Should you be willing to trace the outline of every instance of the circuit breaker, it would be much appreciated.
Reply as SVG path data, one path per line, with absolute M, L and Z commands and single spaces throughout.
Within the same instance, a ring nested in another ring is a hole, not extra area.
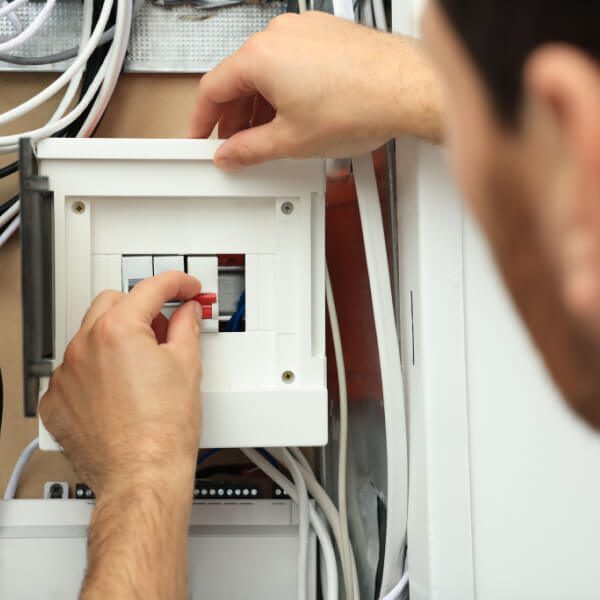
M 51 139 L 41 142 L 33 155 L 27 141 L 21 142 L 22 188 L 26 412 L 32 412 L 51 370 L 60 363 L 66 347 L 93 298 L 105 288 L 128 292 L 141 280 L 167 270 L 183 270 L 199 278 L 203 285 L 202 366 L 203 428 L 201 440 L 204 447 L 319 445 L 327 443 L 327 401 L 325 356 L 324 167 L 322 161 L 278 161 L 231 175 L 220 171 L 211 162 L 219 141 L 195 140 Z M 40 423 L 40 447 L 50 449 L 58 447 Z M 162 309 L 167 318 L 176 308 L 176 303 L 169 303 Z

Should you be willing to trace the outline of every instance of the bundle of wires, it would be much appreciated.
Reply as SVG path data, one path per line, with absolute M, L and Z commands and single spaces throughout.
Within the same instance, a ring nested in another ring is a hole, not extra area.
M 19 47 L 38 33 L 39 29 L 48 17 L 56 0 L 47 0 L 46 4 L 28 26 L 9 40 L 0 42 L 0 60 L 22 64 L 48 64 L 65 60 L 73 55 L 74 59 L 57 79 L 31 98 L 0 115 L 0 126 L 9 123 L 30 113 L 64 89 L 63 95 L 55 111 L 47 123 L 37 128 L 10 135 L 0 136 L 0 154 L 15 152 L 18 148 L 18 140 L 22 137 L 29 137 L 35 142 L 51 136 L 88 137 L 93 134 L 103 115 L 114 90 L 124 62 L 130 35 L 133 11 L 132 0 L 107 0 L 83 0 L 82 28 L 79 47 L 52 56 L 28 58 L 5 53 Z M 19 202 L 11 200 L 0 206 L 0 215 L 10 214 L 0 227 L 0 248 L 19 226 Z M 15 25 L 14 11 L 30 0 L 14 0 L 8 4 L 0 3 L 0 18 L 10 18 L 16 31 L 22 24 Z M 10 175 L 18 170 L 18 164 L 13 163 L 0 169 L 0 178 Z M 140 6 L 143 0 L 136 0 L 136 9 Z

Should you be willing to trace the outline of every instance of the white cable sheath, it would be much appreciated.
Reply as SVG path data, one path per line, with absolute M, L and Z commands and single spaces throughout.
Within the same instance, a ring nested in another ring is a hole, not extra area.
M 56 0 L 46 0 L 46 3 L 42 9 L 25 29 L 17 35 L 6 41 L 0 43 L 0 52 L 7 52 L 16 48 L 22 45 L 29 40 L 35 35 L 48 19 L 52 10 L 53 10 Z
M 341 339 L 341 334 L 330 276 L 327 269 L 326 276 L 326 300 L 333 342 L 339 390 L 339 423 L 340 421 L 338 460 L 338 504 L 341 540 L 340 549 L 342 562 L 345 567 L 344 574 L 346 590 L 350 590 L 349 600 L 353 600 L 353 592 L 351 576 L 351 572 L 348 567 L 350 561 L 349 550 L 351 546 L 348 523 L 347 502 L 347 455 L 348 433 L 348 400 L 345 364 Z
M 120 2 L 115 25 L 114 40 L 111 49 L 111 54 L 106 76 L 99 93 L 88 116 L 78 132 L 77 137 L 88 137 L 92 135 L 103 115 L 111 98 L 119 78 L 128 47 L 131 31 L 133 8 L 131 0 L 127 0 L 123 5 L 122 11 Z
M 91 54 L 95 49 L 105 28 L 109 18 L 113 3 L 113 0 L 105 0 L 96 25 L 87 45 L 79 54 L 72 64 L 51 84 L 39 93 L 21 104 L 0 115 L 0 126 L 8 123 L 26 114 L 41 105 L 55 94 L 70 81 L 81 68 L 83 68 Z M 123 9 L 123 4 L 119 1 L 119 8 Z
M 14 12 L 18 8 L 23 5 L 27 4 L 31 0 L 12 0 L 14 1 L 4 3 L 0 8 L 0 18 L 4 17 Z
M 333 12 L 335 16 L 349 20 L 354 21 L 354 9 L 352 0 L 333 0 Z
M 402 594 L 408 585 L 409 581 L 409 574 L 407 570 L 397 584 L 382 600 L 400 600 Z
M 13 220 L 4 231 L 0 235 L 0 248 L 4 246 L 13 234 L 16 232 L 20 225 L 20 217 L 18 216 L 13 219 Z
M 24 30 L 21 22 L 15 12 L 14 13 L 14 7 L 6 16 L 10 22 L 16 34 L 20 33 Z M 3 0 L 0 3 L 0 8 L 5 8 L 8 4 L 7 0 Z
M 384 561 L 381 590 L 383 594 L 387 593 L 402 575 L 402 559 L 406 537 L 407 519 L 408 465 L 404 388 L 399 348 L 395 325 L 395 319 L 383 225 L 372 154 L 353 159 L 353 165 L 370 285 L 383 389 L 387 464 L 387 489 L 386 500 L 387 512 Z
M 373 13 L 375 26 L 378 30 L 385 31 L 388 29 L 384 3 L 383 0 L 372 0 Z
M 110 53 L 105 59 L 90 86 L 80 101 L 74 109 L 66 115 L 54 123 L 49 123 L 40 128 L 16 135 L 0 137 L 0 153 L 7 153 L 13 151 L 18 148 L 18 142 L 20 137 L 29 137 L 36 141 L 50 136 L 64 128 L 76 119 L 85 109 L 94 97 L 102 82 L 106 73 L 110 56 Z M 126 0 L 121 1 L 128 2 Z
M 8 208 L 5 212 L 0 215 L 0 227 L 2 227 L 7 223 L 14 217 L 17 215 L 20 209 L 20 201 L 17 200 L 13 205 Z
M 271 452 L 281 463 L 287 467 L 292 477 L 297 491 L 299 512 L 299 541 L 298 564 L 297 593 L 298 600 L 306 600 L 307 596 L 308 554 L 308 547 L 310 526 L 309 515 L 309 499 L 305 480 L 300 468 L 287 449 L 283 448 L 271 449 Z
M 292 447 L 288 449 L 298 462 L 304 476 L 308 490 L 317 503 L 325 516 L 333 534 L 341 556 L 342 554 L 341 548 L 342 542 L 340 523 L 340 516 L 334 504 L 315 476 L 310 465 L 302 453 L 299 448 Z M 351 589 L 354 596 L 355 600 L 360 600 L 360 594 L 356 564 L 352 546 L 348 546 L 349 562 L 346 566 L 342 561 L 342 568 L 349 570 L 349 577 L 351 581 Z M 347 592 L 348 597 L 351 595 Z
M 367 262 L 377 339 L 383 391 L 386 441 L 387 471 L 387 488 L 386 503 L 388 514 L 387 519 L 381 591 L 382 596 L 393 587 L 402 574 L 402 560 L 406 538 L 408 503 L 408 459 L 404 389 L 399 349 L 395 326 L 395 317 L 393 305 L 383 224 L 372 157 L 370 154 L 352 160 Z M 353 0 L 333 0 L 334 15 L 354 20 Z
M 324 561 L 326 577 L 326 594 L 324 600 L 339 600 L 338 591 L 338 577 L 336 560 L 334 548 L 330 537 L 326 527 L 321 518 L 313 506 L 309 504 L 310 521 L 319 541 Z M 276 483 L 297 503 L 298 497 L 296 487 L 275 467 L 254 449 L 248 448 L 242 448 L 241 451 L 255 464 Z
M 34 438 L 25 448 L 19 457 L 11 475 L 4 494 L 4 500 L 12 499 L 15 497 L 19 481 L 24 468 L 31 456 L 39 447 L 38 438 Z
M 64 95 L 48 123 L 52 123 L 62 117 L 70 106 L 78 90 L 84 73 L 83 67 L 71 80 Z M 82 25 L 79 48 L 83 48 L 87 44 L 90 36 L 93 17 L 93 0 L 84 0 L 83 6 Z

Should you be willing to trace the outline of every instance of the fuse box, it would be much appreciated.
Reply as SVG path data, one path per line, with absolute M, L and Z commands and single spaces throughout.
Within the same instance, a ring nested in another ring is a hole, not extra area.
M 34 156 L 24 141 L 21 148 L 22 176 L 26 411 L 32 411 L 51 369 L 61 362 L 63 353 L 94 296 L 106 288 L 126 292 L 140 280 L 166 270 L 185 270 L 201 279 L 207 300 L 202 339 L 203 447 L 319 445 L 327 443 L 327 397 L 325 371 L 324 241 L 324 167 L 322 161 L 279 161 L 234 174 L 222 173 L 211 163 L 218 141 L 194 140 L 158 140 L 50 139 L 40 143 Z M 51 450 L 57 446 L 40 423 L 40 447 Z M 167 317 L 177 306 L 169 304 L 163 308 Z

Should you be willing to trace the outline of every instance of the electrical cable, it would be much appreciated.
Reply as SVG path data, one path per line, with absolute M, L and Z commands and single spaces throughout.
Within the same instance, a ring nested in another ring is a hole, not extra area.
M 300 468 L 287 449 L 284 448 L 272 449 L 272 452 L 288 469 L 293 480 L 297 491 L 299 512 L 299 537 L 297 591 L 298 600 L 305 600 L 307 596 L 308 556 L 308 548 L 310 524 L 309 519 L 309 499 L 306 484 Z
M 226 331 L 233 332 L 240 331 L 241 321 L 244 316 L 245 312 L 245 290 L 240 296 L 237 305 L 236 310 L 227 323 Z
M 20 225 L 20 216 L 16 216 L 4 230 L 0 235 L 0 248 L 4 246 L 13 234 L 16 232 Z
M 52 116 L 49 122 L 53 123 L 63 116 L 71 104 L 79 88 L 84 73 L 81 69 L 73 78 L 70 82 L 60 102 Z M 93 0 L 84 0 L 83 6 L 82 23 L 82 28 L 80 38 L 80 47 L 83 47 L 87 42 L 91 33 L 93 14 Z
M 354 175 L 371 291 L 383 391 L 387 465 L 387 484 L 386 499 L 388 510 L 393 507 L 394 518 L 387 518 L 382 583 L 382 594 L 389 590 L 402 571 L 403 554 L 406 537 L 407 519 L 408 463 L 404 387 L 398 340 L 394 325 L 395 319 L 383 225 L 372 154 L 353 159 Z
M 348 438 L 348 400 L 345 364 L 340 329 L 332 286 L 328 269 L 326 275 L 326 300 L 333 343 L 339 390 L 339 421 L 340 425 L 338 459 L 338 506 L 340 522 L 340 533 L 341 539 L 340 550 L 343 563 L 346 567 L 344 570 L 346 590 L 350 590 L 349 600 L 352 600 L 353 592 L 350 569 L 348 567 L 350 559 L 348 553 L 351 546 L 348 523 L 347 494 L 347 460 Z
M 54 123 L 49 123 L 40 128 L 16 135 L 10 136 L 0 137 L 0 153 L 12 152 L 18 148 L 18 140 L 22 137 L 29 137 L 35 141 L 53 135 L 74 121 L 85 109 L 93 99 L 103 80 L 108 66 L 109 57 L 107 57 L 103 63 L 92 83 L 82 98 L 73 110 Z M 127 2 L 127 0 L 118 0 L 120 1 Z
M 309 504 L 310 521 L 320 543 L 322 553 L 324 569 L 323 570 L 326 581 L 326 591 L 324 600 L 338 600 L 338 580 L 337 567 L 334 548 L 328 531 L 320 516 L 311 504 Z M 241 451 L 279 486 L 297 503 L 298 499 L 297 490 L 293 483 L 272 465 L 262 456 L 256 450 L 249 448 L 242 448 Z
M 6 15 L 12 26 L 16 34 L 23 32 L 23 27 L 19 17 L 15 14 L 14 9 Z M 8 4 L 7 0 L 3 0 L 0 3 L 0 7 L 5 8 Z
M 18 171 L 19 165 L 18 161 L 9 164 L 1 168 L 0 169 L 0 179 L 1 179 L 10 175 Z
M 0 52 L 7 52 L 22 45 L 36 35 L 39 30 L 46 22 L 50 16 L 56 2 L 56 0 L 47 0 L 43 8 L 29 24 L 25 29 L 10 39 L 0 43 Z
M 13 12 L 18 8 L 28 3 L 31 0 L 14 0 L 0 7 L 0 18 L 8 15 Z
M 77 137 L 88 137 L 92 135 L 107 107 L 118 81 L 125 58 L 130 38 L 133 15 L 133 5 L 131 0 L 125 0 L 119 3 L 115 26 L 115 35 L 107 58 L 108 62 L 107 72 L 98 95 L 94 100 L 91 110 L 78 132 Z
M 105 0 L 95 28 L 85 47 L 80 53 L 75 60 L 59 77 L 43 90 L 28 100 L 0 115 L 0 125 L 8 123 L 26 114 L 39 106 L 54 95 L 71 80 L 80 69 L 84 67 L 85 63 L 96 47 L 108 20 L 113 4 L 113 0 Z M 123 6 L 124 2 L 121 0 L 118 5 Z
M 8 482 L 4 495 L 4 500 L 13 499 L 16 495 L 18 484 L 24 468 L 34 452 L 39 448 L 39 441 L 37 437 L 29 443 L 22 452 L 17 461 Z
M 377 29 L 383 31 L 387 31 L 388 29 L 387 21 L 384 4 L 383 0 L 371 0 L 373 17 L 374 17 L 374 24 Z
M 53 64 L 66 61 L 76 57 L 82 45 L 80 45 L 62 51 L 57 53 L 44 56 L 36 56 L 32 57 L 24 56 L 18 56 L 10 54 L 0 54 L 0 61 L 11 64 L 27 66 L 40 66 Z M 101 33 L 102 35 L 98 43 L 98 47 L 106 44 L 112 40 L 114 35 L 114 26 Z
M 87 61 L 83 74 L 79 99 L 82 99 L 92 84 L 99 70 L 102 66 L 110 49 L 110 44 L 96 47 Z M 92 109 L 92 102 L 90 102 L 78 117 L 63 129 L 52 135 L 58 137 L 77 137 L 81 127 Z M 92 21 L 94 27 L 97 22 L 102 8 L 102 0 L 93 0 Z M 115 30 L 116 12 L 118 8 L 114 4 L 105 30 Z M 92 101 L 95 101 L 95 95 Z
M 211 457 L 219 453 L 223 449 L 219 448 L 215 448 L 204 452 L 204 453 L 198 456 L 197 463 L 197 467 L 207 460 Z
M 16 195 L 11 198 L 2 204 L 0 206 L 0 215 L 4 214 L 7 210 L 19 200 L 19 197 L 20 196 Z
M 408 586 L 409 582 L 409 573 L 410 572 L 406 571 L 400 580 L 389 593 L 384 596 L 382 600 L 400 600 L 401 595 Z
M 0 228 L 4 226 L 17 215 L 20 209 L 20 202 L 16 201 L 3 212 L 0 216 Z
M 388 510 L 393 506 L 394 518 L 386 519 L 385 548 L 379 549 L 383 553 L 383 566 L 381 590 L 383 595 L 392 587 L 402 571 L 403 557 L 405 547 L 408 511 L 408 459 L 406 425 L 404 386 L 396 328 L 391 326 L 395 321 L 383 224 L 372 155 L 352 159 L 368 271 L 375 324 L 383 392 L 386 444 L 387 472 L 387 490 L 386 499 Z M 334 14 L 339 17 L 354 19 L 354 8 L 352 0 L 333 0 Z
M 340 521 L 340 516 L 333 502 L 317 479 L 310 465 L 299 448 L 291 447 L 289 450 L 298 463 L 305 479 L 307 487 L 311 495 L 315 500 L 325 516 L 333 534 L 337 545 L 340 550 L 340 557 L 342 557 L 342 541 Z M 355 600 L 359 600 L 360 594 L 355 558 L 351 544 L 348 549 L 348 553 L 350 562 L 346 566 L 342 560 L 342 569 L 349 571 L 349 575 L 348 579 L 352 582 L 350 587 L 346 589 L 346 597 L 350 599 L 352 592 Z M 344 573 L 344 582 L 346 581 L 346 577 Z

